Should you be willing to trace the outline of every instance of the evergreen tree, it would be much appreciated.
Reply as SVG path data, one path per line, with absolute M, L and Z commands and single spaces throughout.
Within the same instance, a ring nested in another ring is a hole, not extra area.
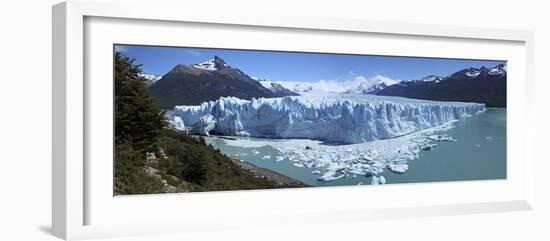
M 156 146 L 166 124 L 164 118 L 164 112 L 159 109 L 155 104 L 153 99 L 148 93 L 146 88 L 145 79 L 138 76 L 141 72 L 140 66 L 135 64 L 133 60 L 117 52 L 115 52 L 115 158 L 115 181 L 114 186 L 116 194 L 138 194 L 163 192 L 164 185 L 160 179 L 145 172 L 145 151 Z
M 115 142 L 120 143 L 127 142 L 131 143 L 133 149 L 137 151 L 142 151 L 148 148 L 154 147 L 163 130 L 166 125 L 164 118 L 164 112 L 156 106 L 153 98 L 147 93 L 146 80 L 138 75 L 141 73 L 140 65 L 135 65 L 134 60 L 125 56 L 118 52 L 115 52 Z
M 207 178 L 207 170 L 205 164 L 208 158 L 205 153 L 197 148 L 194 152 L 189 154 L 185 156 L 185 162 L 182 174 L 183 178 L 188 181 L 197 184 L 202 184 Z

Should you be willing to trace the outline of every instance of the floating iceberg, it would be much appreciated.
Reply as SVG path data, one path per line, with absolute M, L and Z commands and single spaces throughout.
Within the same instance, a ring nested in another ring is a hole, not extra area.
M 443 102 L 358 94 L 319 94 L 321 95 L 298 96 L 277 98 L 244 100 L 233 97 L 223 97 L 215 101 L 205 102 L 198 106 L 177 106 L 167 115 L 176 128 L 188 130 L 191 134 L 198 134 L 207 135 L 211 132 L 224 135 L 275 138 L 293 138 L 318 140 L 334 143 L 350 144 L 397 137 L 444 124 L 485 110 L 485 104 L 456 102 Z
M 374 176 L 372 178 L 371 185 L 378 185 L 385 184 L 386 182 L 386 180 L 384 176 L 378 176 L 380 177 Z
M 417 159 L 425 146 L 432 145 L 436 142 L 448 142 L 448 135 L 441 133 L 452 128 L 456 120 L 443 125 L 423 130 L 399 137 L 354 144 L 336 145 L 327 144 L 323 141 L 307 139 L 275 139 L 244 137 L 237 137 L 233 139 L 222 139 L 226 145 L 244 148 L 255 148 L 263 146 L 269 146 L 277 150 L 276 161 L 289 160 L 294 166 L 312 169 L 312 174 L 320 175 L 316 180 L 323 181 L 332 181 L 345 177 L 354 176 L 376 177 L 376 182 L 379 182 L 380 175 L 387 169 L 396 173 L 405 173 L 408 169 L 408 161 Z M 438 136 L 438 138 L 431 137 Z
M 457 141 L 451 137 L 444 135 L 430 135 L 429 137 L 431 140 L 445 142 L 445 141 L 450 142 L 452 142 Z
M 399 163 L 395 164 L 389 164 L 388 167 L 392 172 L 396 173 L 401 174 L 405 173 L 408 169 L 408 165 L 404 163 Z
M 346 175 L 340 174 L 334 170 L 330 170 L 326 172 L 321 176 L 317 178 L 320 181 L 331 181 L 339 179 L 345 176 Z

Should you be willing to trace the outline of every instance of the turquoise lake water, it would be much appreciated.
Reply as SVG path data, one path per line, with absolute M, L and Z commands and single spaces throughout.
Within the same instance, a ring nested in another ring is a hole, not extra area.
M 408 162 L 409 170 L 403 174 L 396 174 L 386 169 L 381 175 L 386 178 L 387 184 L 450 181 L 501 179 L 506 179 L 506 109 L 489 109 L 485 112 L 463 119 L 455 123 L 455 128 L 442 132 L 457 140 L 456 142 L 444 142 L 438 143 L 437 147 L 428 151 L 421 151 L 419 158 Z M 216 148 L 229 155 L 234 156 L 263 168 L 267 168 L 299 180 L 313 186 L 334 186 L 364 184 L 370 184 L 372 177 L 350 176 L 328 182 L 318 181 L 319 174 L 312 174 L 313 169 L 294 166 L 290 160 L 275 161 L 271 158 L 264 158 L 270 156 L 274 157 L 280 155 L 279 151 L 270 146 L 256 147 L 239 147 L 227 145 L 223 138 L 210 137 L 206 140 Z M 284 139 L 275 139 L 270 141 L 284 142 Z

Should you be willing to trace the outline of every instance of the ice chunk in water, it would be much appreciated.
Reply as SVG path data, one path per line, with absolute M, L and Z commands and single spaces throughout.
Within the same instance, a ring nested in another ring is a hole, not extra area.
M 405 173 L 408 169 L 408 165 L 403 163 L 404 164 L 398 163 L 400 164 L 389 164 L 388 167 L 392 172 L 396 173 L 401 174 Z
M 378 185 L 385 184 L 386 182 L 386 180 L 384 176 L 382 176 L 376 177 L 378 176 L 373 176 L 372 179 L 371 184 L 374 185 Z
M 331 170 L 326 172 L 321 176 L 316 179 L 320 181 L 327 181 L 325 182 L 336 180 L 341 178 L 345 176 L 343 174 L 339 174 L 335 171 L 333 170 Z

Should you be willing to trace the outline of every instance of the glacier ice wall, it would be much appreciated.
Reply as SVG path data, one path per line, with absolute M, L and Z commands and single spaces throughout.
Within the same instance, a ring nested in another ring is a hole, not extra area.
M 411 133 L 428 128 L 441 125 L 485 110 L 485 104 L 456 102 L 443 102 L 357 94 L 325 94 L 312 96 L 299 96 L 276 98 L 244 100 L 233 97 L 223 97 L 215 101 L 205 102 L 198 106 L 177 106 L 167 114 L 176 128 L 185 129 L 193 134 L 204 134 L 213 133 L 225 135 L 277 138 L 305 138 L 340 143 L 360 143 L 374 140 L 391 138 Z

